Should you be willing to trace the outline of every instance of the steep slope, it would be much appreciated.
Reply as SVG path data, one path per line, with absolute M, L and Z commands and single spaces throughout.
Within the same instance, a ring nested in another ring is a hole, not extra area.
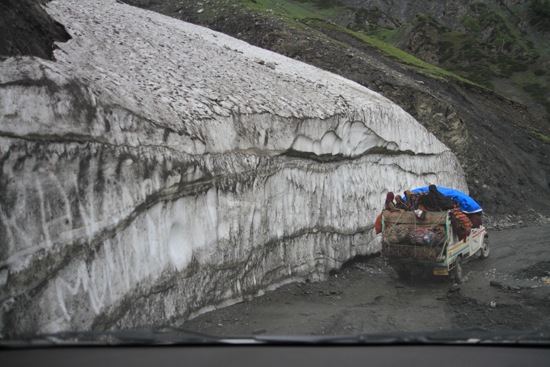
M 436 183 L 467 191 L 464 174 L 454 154 L 400 107 L 378 94 L 341 77 L 210 30 L 109 0 L 63 0 L 49 3 L 46 9 L 73 37 L 67 43 L 58 43 L 53 62 L 35 57 L 9 57 L 0 64 L 0 270 L 1 334 L 8 337 L 27 333 L 90 329 L 129 328 L 180 321 L 202 310 L 220 306 L 262 293 L 264 289 L 298 279 L 320 279 L 353 256 L 380 251 L 372 227 L 386 192 Z
M 212 28 L 240 38 L 254 44 L 306 62 L 346 77 L 380 93 L 401 106 L 447 145 L 458 157 L 466 175 L 470 193 L 485 208 L 487 224 L 496 225 L 532 224 L 546 222 L 550 214 L 550 160 L 550 146 L 533 133 L 534 128 L 545 133 L 546 124 L 532 116 L 526 106 L 508 99 L 419 60 L 399 50 L 358 33 L 321 19 L 303 18 L 311 15 L 293 11 L 291 5 L 307 6 L 307 2 L 272 2 L 265 0 L 239 2 L 210 0 L 206 2 L 126 0 L 131 3 Z M 333 16 L 345 24 L 350 21 L 344 11 L 309 6 L 320 17 L 327 17 L 326 11 L 334 11 Z
M 531 112 L 544 126 L 537 129 L 546 136 L 550 136 L 550 76 L 547 72 L 550 66 L 550 2 L 543 0 L 519 1 L 512 0 L 432 1 L 402 1 L 389 3 L 377 0 L 354 1 L 344 0 L 343 4 L 357 7 L 355 17 L 347 26 L 391 43 L 423 60 L 442 67 L 528 106 Z M 381 23 L 375 20 L 389 18 L 393 21 Z

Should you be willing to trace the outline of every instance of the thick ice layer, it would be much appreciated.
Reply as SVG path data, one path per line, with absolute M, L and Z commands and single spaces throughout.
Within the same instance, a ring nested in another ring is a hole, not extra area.
M 252 46 L 219 33 L 111 1 L 67 1 L 51 1 L 46 10 L 74 36 L 55 51 L 56 62 L 24 57 L 5 60 L 0 66 L 0 295 L 2 306 L 2 335 L 63 330 L 137 327 L 181 320 L 200 310 L 258 294 L 269 287 L 292 280 L 319 279 L 355 255 L 379 251 L 372 227 L 388 190 L 400 191 L 433 183 L 467 191 L 463 173 L 454 155 L 410 116 L 388 100 L 362 86 L 310 66 Z M 261 64 L 259 60 L 276 64 L 274 69 Z

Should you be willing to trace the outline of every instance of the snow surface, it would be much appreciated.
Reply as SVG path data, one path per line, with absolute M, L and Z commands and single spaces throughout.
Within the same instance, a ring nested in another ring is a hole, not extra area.
M 397 192 L 433 183 L 467 192 L 464 174 L 455 156 L 420 124 L 391 101 L 351 81 L 216 32 L 109 0 L 66 0 L 48 2 L 46 9 L 74 37 L 55 51 L 55 62 L 29 57 L 11 58 L 0 63 L 0 186 L 0 300 L 2 304 L 1 334 L 136 327 L 180 321 L 198 312 L 263 293 L 267 288 L 295 280 L 323 279 L 329 271 L 358 254 L 370 254 L 380 249 L 372 228 L 387 191 Z M 259 62 L 276 64 L 274 69 Z

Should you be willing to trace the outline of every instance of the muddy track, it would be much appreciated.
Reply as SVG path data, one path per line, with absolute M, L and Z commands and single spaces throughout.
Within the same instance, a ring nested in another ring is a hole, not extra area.
M 315 283 L 308 282 L 288 284 L 255 299 L 204 314 L 181 325 L 188 329 L 218 335 L 266 334 L 270 335 L 349 334 L 400 331 L 426 331 L 443 329 L 482 328 L 497 330 L 550 330 L 550 226 L 490 231 L 492 249 L 489 258 L 484 260 L 474 257 L 464 264 L 466 279 L 462 285 L 452 285 L 443 277 L 427 275 L 404 281 L 399 280 L 392 268 L 385 267 L 381 257 L 358 258 L 348 263 L 337 273 L 331 274 L 327 281 Z

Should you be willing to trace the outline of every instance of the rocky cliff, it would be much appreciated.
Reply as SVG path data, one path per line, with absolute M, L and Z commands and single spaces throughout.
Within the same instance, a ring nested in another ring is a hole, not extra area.
M 265 289 L 297 279 L 319 279 L 355 255 L 373 253 L 379 249 L 372 228 L 386 192 L 433 183 L 467 191 L 463 171 L 454 154 L 400 107 L 362 86 L 338 76 L 207 29 L 108 0 L 65 0 L 48 3 L 46 10 L 73 37 L 66 43 L 57 43 L 53 61 L 30 57 L 10 57 L 2 61 L 0 69 L 0 270 L 1 331 L 3 336 L 63 330 L 126 328 L 175 322 L 201 311 L 261 294 Z

